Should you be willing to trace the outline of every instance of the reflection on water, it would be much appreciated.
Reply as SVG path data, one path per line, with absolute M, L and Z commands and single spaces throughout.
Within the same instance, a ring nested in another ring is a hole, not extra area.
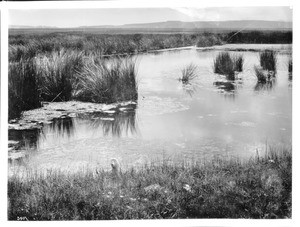
M 233 82 L 227 80 L 212 72 L 213 61 L 220 51 L 198 51 L 192 49 L 139 55 L 139 95 L 138 106 L 116 112 L 80 114 L 73 118 L 55 119 L 52 124 L 46 125 L 39 131 L 9 131 L 10 140 L 21 141 L 19 150 L 26 153 L 19 156 L 26 157 L 27 166 L 34 166 L 38 168 L 53 168 L 75 170 L 81 166 L 100 166 L 109 168 L 109 160 L 116 157 L 121 164 L 130 167 L 166 157 L 175 162 L 182 160 L 196 160 L 215 156 L 226 157 L 234 156 L 247 157 L 255 155 L 257 148 L 261 152 L 265 146 L 266 141 L 280 143 L 290 142 L 292 133 L 292 95 L 291 88 L 292 80 L 288 80 L 288 70 L 286 64 L 289 54 L 278 54 L 278 59 L 276 80 L 263 84 L 257 82 L 254 70 L 254 66 L 259 64 L 259 52 L 238 52 L 244 56 L 244 71 L 238 74 L 238 79 Z M 187 65 L 192 62 L 197 65 L 199 75 L 188 85 L 184 85 L 177 79 L 181 66 Z
M 269 91 L 273 89 L 276 84 L 276 78 L 273 78 L 264 83 L 258 82 L 256 84 L 254 88 L 254 90 L 258 92 L 263 91 Z
M 126 112 L 122 112 L 113 116 L 109 115 L 105 115 L 97 113 L 91 114 L 89 117 L 92 119 L 90 123 L 93 128 L 96 129 L 101 128 L 103 131 L 104 136 L 108 136 L 110 135 L 118 137 L 121 137 L 123 134 L 128 135 L 128 133 L 135 134 L 137 131 L 137 124 L 135 110 L 133 110 Z
M 182 88 L 185 93 L 191 97 L 196 93 L 198 89 L 198 85 L 196 84 L 182 84 Z
M 40 129 L 32 129 L 30 130 L 22 130 L 24 131 L 16 130 L 9 130 L 8 135 L 8 139 L 12 141 L 18 141 L 19 143 L 15 145 L 16 150 L 17 149 L 21 149 L 22 147 L 33 148 L 31 149 L 36 149 L 38 139 L 42 133 Z
M 234 83 L 226 81 L 217 81 L 212 84 L 222 91 L 227 92 L 234 92 L 236 88 Z
M 50 132 L 55 134 L 58 136 L 65 136 L 65 135 L 69 137 L 73 135 L 74 133 L 74 127 L 73 118 L 69 117 L 65 117 L 63 118 L 57 118 L 53 119 L 52 123 L 48 125 L 50 126 L 45 128 L 50 131 Z
M 292 73 L 293 72 L 289 73 L 288 78 L 289 81 L 292 81 L 293 77 Z

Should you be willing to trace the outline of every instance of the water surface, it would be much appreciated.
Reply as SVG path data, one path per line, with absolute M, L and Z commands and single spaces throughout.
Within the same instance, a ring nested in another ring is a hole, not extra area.
M 57 169 L 75 171 L 84 167 L 96 167 L 109 168 L 110 158 L 117 158 L 124 168 L 141 165 L 145 163 L 166 160 L 177 162 L 184 160 L 193 160 L 210 159 L 215 157 L 228 158 L 233 156 L 244 157 L 253 156 L 257 151 L 261 152 L 265 147 L 266 143 L 271 144 L 275 143 L 290 144 L 292 136 L 292 82 L 287 70 L 290 53 L 284 50 L 278 54 L 277 77 L 273 82 L 264 85 L 258 84 L 252 67 L 259 64 L 259 52 L 230 51 L 231 54 L 242 54 L 245 60 L 244 71 L 238 75 L 239 79 L 233 84 L 227 84 L 224 77 L 213 73 L 213 60 L 221 50 L 212 50 L 206 51 L 193 49 L 138 55 L 139 97 L 136 109 L 114 114 L 105 113 L 80 114 L 73 118 L 55 119 L 52 124 L 47 125 L 40 130 L 18 132 L 14 131 L 9 131 L 9 139 L 20 141 L 20 157 L 10 161 L 9 167 L 11 171 L 25 167 L 31 167 L 39 169 Z M 184 66 L 191 63 L 196 64 L 198 77 L 189 85 L 183 85 L 178 79 Z

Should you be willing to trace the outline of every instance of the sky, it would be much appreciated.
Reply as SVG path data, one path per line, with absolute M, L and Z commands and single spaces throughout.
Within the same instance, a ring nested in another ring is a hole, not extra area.
M 236 20 L 264 20 L 287 21 L 292 21 L 292 10 L 288 7 L 271 7 L 223 7 L 201 8 L 129 8 L 83 9 L 49 9 L 27 10 L 9 10 L 9 25 L 12 26 L 20 25 L 25 26 L 51 26 L 64 28 L 67 27 L 89 26 L 106 25 L 119 25 L 137 23 L 146 23 L 168 21 L 176 20 L 177 21 L 213 21 Z

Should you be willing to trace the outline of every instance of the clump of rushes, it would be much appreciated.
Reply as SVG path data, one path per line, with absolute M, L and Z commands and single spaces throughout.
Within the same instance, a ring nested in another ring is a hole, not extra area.
M 195 64 L 191 63 L 190 64 L 181 69 L 181 73 L 182 75 L 179 79 L 183 84 L 187 84 L 189 83 L 199 75 L 195 74 L 197 73 L 197 66 Z
M 242 55 L 237 55 L 233 57 L 234 65 L 235 70 L 234 68 L 234 70 L 238 72 L 242 72 L 243 70 L 244 59 Z
M 292 152 L 290 147 L 271 147 L 266 154 L 242 161 L 237 159 L 216 159 L 199 163 L 186 163 L 172 164 L 165 162 L 158 163 L 122 170 L 119 174 L 117 179 L 113 177 L 111 171 L 89 169 L 71 174 L 61 171 L 50 171 L 45 174 L 40 174 L 29 170 L 25 178 L 16 174 L 9 177 L 8 182 L 8 220 L 16 220 L 20 217 L 30 220 L 82 220 L 135 219 L 155 219 L 204 218 L 253 218 L 257 219 L 284 218 L 291 218 L 292 204 Z
M 52 52 L 48 55 L 38 55 L 36 58 L 36 62 L 39 78 L 39 84 L 41 92 L 41 98 L 45 101 L 67 101 L 71 99 L 76 76 L 79 73 L 83 66 L 83 56 L 81 52 L 73 51 L 68 51 L 62 50 L 58 52 Z
M 273 71 L 276 72 L 276 68 L 277 60 L 276 52 L 272 50 L 266 50 L 260 53 L 260 64 L 263 70 Z
M 214 62 L 214 72 L 218 74 L 226 75 L 227 79 L 232 80 L 236 79 L 235 78 L 235 68 L 234 61 L 230 55 L 230 54 L 226 52 L 221 52 L 223 53 L 219 53 Z
M 289 59 L 288 66 L 288 72 L 291 73 L 292 73 L 293 64 L 292 59 Z
M 136 100 L 138 96 L 137 74 L 136 65 L 136 60 L 128 57 L 122 58 L 106 59 L 101 59 L 94 57 L 83 67 L 83 69 L 78 78 L 79 80 L 75 98 L 82 101 L 88 101 L 98 103 L 110 103 L 122 101 L 132 100 Z
M 32 59 L 26 60 L 22 59 L 18 62 L 9 63 L 8 81 L 9 101 L 9 114 L 8 112 L 9 119 L 16 118 L 20 116 L 21 112 L 27 110 L 37 108 L 41 106 L 38 88 L 37 80 L 38 76 L 36 66 Z
M 254 66 L 255 74 L 259 83 L 265 83 L 267 82 L 267 78 L 263 70 L 261 70 L 263 69 L 257 66 Z

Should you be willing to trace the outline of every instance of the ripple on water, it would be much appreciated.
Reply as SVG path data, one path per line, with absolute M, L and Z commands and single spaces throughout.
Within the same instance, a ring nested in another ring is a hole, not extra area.
M 142 100 L 142 101 L 139 106 L 143 106 L 137 110 L 142 114 L 145 115 L 160 115 L 182 111 L 188 110 L 190 108 L 189 107 L 181 102 L 177 99 L 175 98 L 167 97 L 149 96 Z

